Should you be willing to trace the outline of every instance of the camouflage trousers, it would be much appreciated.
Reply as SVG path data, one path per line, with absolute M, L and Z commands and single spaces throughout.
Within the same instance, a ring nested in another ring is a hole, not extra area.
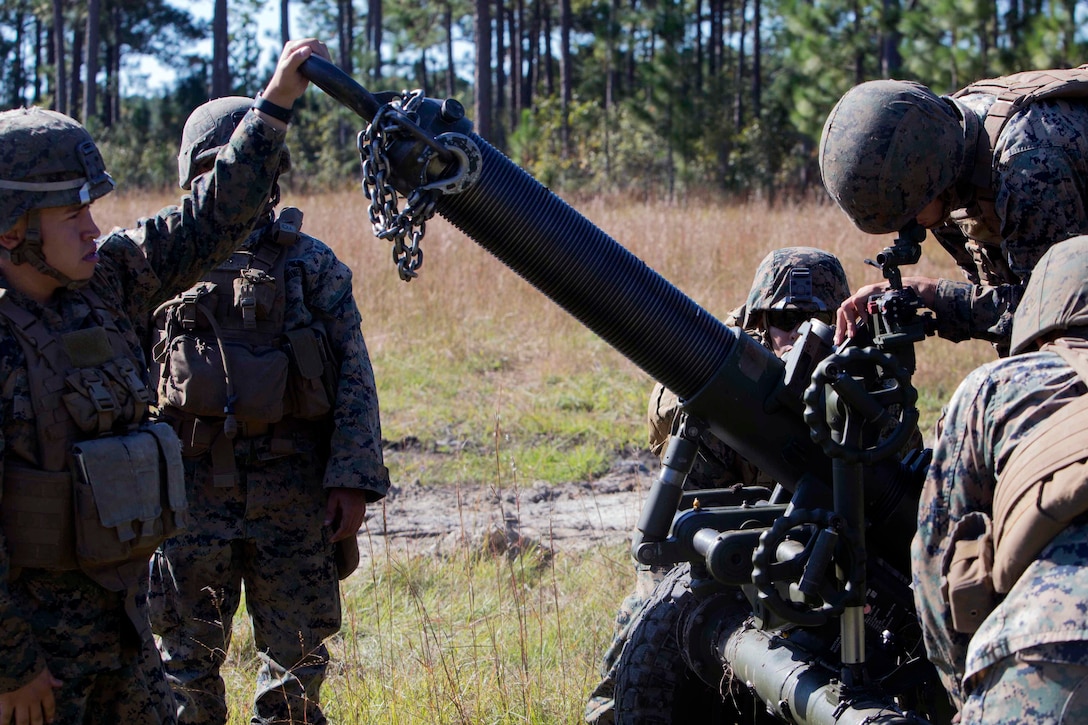
M 147 627 L 143 591 L 128 595 L 106 591 L 76 571 L 59 573 L 25 570 L 10 586 L 12 598 L 26 615 L 36 642 L 44 653 L 49 671 L 63 683 L 54 693 L 56 708 L 55 723 L 90 725 L 174 725 L 175 719 L 172 695 L 164 677 L 160 659 Z M 132 623 L 131 618 L 142 619 L 142 635 Z
M 260 663 L 251 723 L 326 723 L 318 698 L 330 657 L 323 641 L 338 631 L 341 621 L 339 587 L 334 560 L 334 548 L 323 525 L 326 497 L 321 485 L 322 461 L 306 453 L 241 467 L 236 486 L 219 488 L 212 483 L 208 460 L 186 461 L 190 484 L 190 529 L 163 544 L 152 563 L 150 600 L 153 627 L 159 636 L 164 668 L 177 700 L 179 723 L 224 724 L 228 716 L 224 682 L 219 672 L 231 643 L 233 619 L 240 604 L 243 587 Z
M 616 669 L 624 647 L 630 638 L 631 628 L 639 613 L 650 598 L 658 584 L 662 582 L 669 569 L 664 567 L 652 567 L 640 564 L 636 566 L 636 587 L 621 603 L 617 612 L 613 630 L 613 639 L 602 658 L 601 669 L 602 678 L 590 693 L 585 710 L 585 722 L 591 725 L 610 725 L 615 721 L 614 704 Z
M 960 725 L 1010 725 L 1026 723 L 1037 725 L 1071 725 L 1075 723 L 1088 723 L 1088 642 L 1070 642 L 1041 645 L 1019 651 L 971 679 L 965 689 L 967 697 L 960 719 Z

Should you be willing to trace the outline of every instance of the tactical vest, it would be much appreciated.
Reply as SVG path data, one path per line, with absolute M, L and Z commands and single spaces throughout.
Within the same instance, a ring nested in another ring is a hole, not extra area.
M 946 569 L 947 593 L 955 630 L 966 633 L 973 633 L 1046 546 L 1076 519 L 1088 512 L 1088 420 L 1088 395 L 1084 395 L 1066 405 L 1016 446 L 996 483 L 991 518 L 980 512 L 973 512 L 958 523 L 952 533 Z M 1045 350 L 1061 355 L 1087 385 L 1088 381 L 1088 355 L 1083 351 L 1052 345 Z
M 995 285 L 1016 281 L 1001 251 L 1000 221 L 995 209 L 995 173 L 993 156 L 1002 130 L 1014 114 L 1033 103 L 1045 100 L 1072 99 L 1088 99 L 1088 64 L 1072 69 L 1063 69 L 1028 71 L 997 78 L 977 81 L 950 96 L 957 99 L 977 92 L 997 97 L 988 111 L 980 130 L 977 116 L 970 111 L 964 112 L 967 139 L 977 138 L 974 161 L 968 178 L 974 190 L 974 202 L 965 209 L 953 211 L 952 219 L 968 234 L 967 252 L 971 255 L 980 283 Z
M 10 454 L 5 456 L 0 517 L 13 569 L 34 568 L 64 571 L 79 568 L 108 590 L 123 591 L 145 578 L 148 560 L 160 542 L 184 526 L 186 504 L 179 443 L 169 426 L 145 424 L 151 393 L 129 348 L 109 311 L 94 293 L 85 289 L 79 293 L 91 308 L 92 327 L 58 335 L 0 291 L 0 315 L 23 350 L 37 432 L 38 456 L 33 464 Z
M 302 212 L 287 206 L 275 221 L 263 228 L 254 244 L 237 252 L 190 289 L 159 307 L 155 314 L 158 341 L 154 347 L 159 405 L 164 418 L 172 423 L 182 439 L 184 456 L 197 456 L 211 450 L 216 485 L 230 486 L 236 481 L 232 440 L 272 434 L 273 455 L 293 453 L 290 436 L 277 434 L 289 420 L 319 420 L 328 416 L 335 398 L 337 370 L 323 326 L 316 321 L 312 326 L 290 331 L 284 329 L 286 301 L 284 271 L 289 251 L 300 239 Z

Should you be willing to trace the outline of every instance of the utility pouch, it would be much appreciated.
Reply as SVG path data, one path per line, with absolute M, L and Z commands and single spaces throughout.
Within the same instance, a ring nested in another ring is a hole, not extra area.
M 335 385 L 336 372 L 330 348 L 323 329 L 317 326 L 284 332 L 293 365 L 288 392 L 288 408 L 290 416 L 306 420 L 314 420 L 326 416 L 332 409 L 336 394 Z
M 198 416 L 222 418 L 227 414 L 229 405 L 238 420 L 274 423 L 283 417 L 289 365 L 287 354 L 277 349 L 252 350 L 249 345 L 224 342 L 222 351 L 215 341 L 182 333 L 170 340 L 163 350 L 161 386 L 160 392 L 165 403 L 187 413 Z M 233 396 L 228 396 L 228 385 L 233 385 Z M 225 351 L 226 361 L 221 357 Z
M 72 448 L 77 474 L 74 481 L 76 556 L 80 568 L 103 587 L 112 591 L 123 591 L 136 583 L 141 572 L 146 577 L 147 562 L 160 543 L 183 528 L 187 511 L 180 443 L 172 428 L 164 423 L 155 423 L 129 435 L 107 437 L 81 442 Z
M 994 552 L 992 522 L 986 514 L 979 512 L 971 512 L 954 525 L 950 533 L 950 540 L 943 565 L 945 579 L 943 588 L 951 613 L 954 629 L 959 633 L 974 634 L 1000 601 L 1000 597 L 995 591 L 993 581 Z
M 240 311 L 245 329 L 256 329 L 258 319 L 266 319 L 270 317 L 275 306 L 278 292 L 276 279 L 263 270 L 250 268 L 239 270 L 239 276 L 233 280 L 234 306 Z

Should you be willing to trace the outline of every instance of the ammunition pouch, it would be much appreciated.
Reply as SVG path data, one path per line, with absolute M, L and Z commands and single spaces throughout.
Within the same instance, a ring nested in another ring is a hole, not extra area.
M 167 341 L 159 354 L 163 372 L 161 391 L 164 403 L 196 416 L 221 418 L 231 411 L 239 421 L 275 422 L 283 417 L 289 368 L 288 356 L 281 350 L 273 348 L 258 349 L 243 343 L 224 342 L 221 346 L 216 339 L 182 333 Z M 231 371 L 229 379 L 224 370 Z
M 74 481 L 75 553 L 79 568 L 104 588 L 113 591 L 124 591 L 146 577 L 148 561 L 159 544 L 185 527 L 187 506 L 180 446 L 173 428 L 156 422 L 135 433 L 80 442 L 72 449 L 77 472 Z
M 318 322 L 311 327 L 286 332 L 287 346 L 293 364 L 289 380 L 287 396 L 288 416 L 306 420 L 315 420 L 325 417 L 332 410 L 336 395 L 337 370 L 324 328 Z
M 943 586 L 945 599 L 948 603 L 955 631 L 972 635 L 1001 600 L 993 584 L 994 553 L 992 521 L 985 513 L 971 512 L 953 526 L 943 565 L 944 579 Z
M 316 321 L 306 328 L 285 331 L 286 290 L 284 285 L 289 251 L 300 239 L 301 212 L 287 207 L 278 221 L 260 231 L 254 245 L 239 251 L 187 291 L 160 306 L 155 315 L 159 338 L 154 347 L 160 406 L 188 416 L 226 421 L 227 438 L 252 436 L 285 418 L 317 420 L 332 411 L 339 371 L 323 325 Z

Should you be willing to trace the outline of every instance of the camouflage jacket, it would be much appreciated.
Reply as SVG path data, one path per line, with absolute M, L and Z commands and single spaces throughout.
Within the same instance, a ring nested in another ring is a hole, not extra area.
M 1083 605 L 1088 598 L 1088 530 L 1081 526 L 1067 529 L 1048 545 L 973 636 L 954 631 L 949 607 L 941 590 L 953 526 L 973 511 L 992 516 L 995 485 L 1015 446 L 1055 412 L 1086 392 L 1086 386 L 1061 357 L 1049 351 L 1019 355 L 981 366 L 965 379 L 951 400 L 921 498 L 918 529 L 912 545 L 912 567 L 916 603 L 923 627 L 927 652 L 958 707 L 964 703 L 963 680 L 1017 651 L 1039 644 L 1088 640 L 1088 612 Z
M 969 282 L 941 281 L 935 306 L 939 335 L 953 341 L 974 338 L 1007 345 L 1012 316 L 1033 267 L 1051 244 L 1088 231 L 1088 102 L 1061 100 L 1038 102 L 1013 115 L 1003 129 L 993 150 L 993 206 L 971 194 L 959 200 L 962 207 L 952 212 L 953 222 L 933 232 L 943 247 L 951 253 Z M 978 115 L 981 124 L 996 97 L 986 94 L 973 94 L 957 99 Z
M 215 170 L 195 180 L 191 194 L 182 198 L 180 206 L 166 207 L 153 217 L 141 219 L 134 230 L 114 230 L 99 246 L 100 259 L 89 285 L 110 310 L 147 382 L 146 358 L 141 347 L 149 316 L 156 305 L 192 285 L 206 269 L 226 259 L 246 236 L 268 201 L 285 134 L 249 113 L 217 160 Z M 26 684 L 45 666 L 45 655 L 34 638 L 30 621 L 58 633 L 70 633 L 72 658 L 49 662 L 53 675 L 62 679 L 78 671 L 116 668 L 120 664 L 122 597 L 103 590 L 79 572 L 24 571 L 17 587 L 41 604 L 38 611 L 24 611 L 29 600 L 14 594 L 6 545 L 0 532 L 0 639 L 5 646 L 0 672 L 0 692 L 9 692 Z M 18 458 L 33 466 L 38 462 L 38 445 L 25 356 L 17 340 L 4 324 L 0 324 L 0 460 Z M 39 316 L 48 329 L 61 333 L 83 328 L 91 310 L 80 291 L 61 290 L 44 306 L 9 289 L 13 301 Z

